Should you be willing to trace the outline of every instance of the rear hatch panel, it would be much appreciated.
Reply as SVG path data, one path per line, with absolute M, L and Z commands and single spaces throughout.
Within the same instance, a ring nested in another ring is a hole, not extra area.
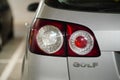
M 70 57 L 68 58 L 69 68 L 70 76 L 70 80 L 81 80 L 79 79 L 84 80 L 119 80 L 119 76 L 118 72 L 114 58 L 114 54 L 111 52 L 102 52 L 101 57 L 93 58 L 84 58 L 76 57 L 78 58 L 74 57 Z

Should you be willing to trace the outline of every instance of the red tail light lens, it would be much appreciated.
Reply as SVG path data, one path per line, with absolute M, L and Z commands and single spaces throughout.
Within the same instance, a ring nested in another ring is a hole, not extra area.
M 88 42 L 87 41 L 84 36 L 78 36 L 75 40 L 75 45 L 79 48 L 85 48 L 86 47 Z
M 98 45 L 98 44 L 92 31 L 86 27 L 81 25 L 68 23 L 66 22 L 57 21 L 53 20 L 41 19 L 37 19 L 32 28 L 30 32 L 29 43 L 31 53 L 32 52 L 36 54 L 38 54 L 50 56 L 60 56 L 65 57 L 63 56 L 78 57 L 98 57 L 100 55 L 100 51 Z
M 70 37 L 69 41 L 69 45 L 72 51 L 76 53 L 77 54 L 81 55 L 85 55 L 89 53 L 92 49 L 94 45 L 94 41 L 92 36 L 87 32 L 82 30 L 77 30 L 79 31 L 75 31 Z
M 68 53 L 69 53 L 68 55 L 72 57 L 78 57 L 76 56 L 81 57 L 98 57 L 100 55 L 100 51 L 98 45 L 98 44 L 92 31 L 86 27 L 81 25 L 73 24 L 67 24 L 67 33 L 68 37 L 67 35 L 68 45 Z

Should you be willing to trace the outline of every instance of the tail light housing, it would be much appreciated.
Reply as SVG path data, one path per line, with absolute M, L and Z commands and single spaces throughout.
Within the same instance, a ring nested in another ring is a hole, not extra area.
M 92 31 L 88 28 L 84 26 L 76 24 L 64 22 L 52 20 L 44 19 L 36 19 L 36 20 L 33 26 L 30 31 L 29 42 L 30 51 L 33 53 L 42 55 L 53 56 L 58 56 L 63 57 L 67 56 L 74 57 L 96 57 L 100 56 L 100 52 L 98 44 Z

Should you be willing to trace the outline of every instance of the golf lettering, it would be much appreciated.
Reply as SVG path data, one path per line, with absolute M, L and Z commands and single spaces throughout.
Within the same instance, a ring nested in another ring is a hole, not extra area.
M 82 63 L 74 62 L 73 66 L 75 67 L 88 68 L 95 68 L 99 65 L 98 64 L 97 62 L 94 62 L 90 64 L 86 63 Z

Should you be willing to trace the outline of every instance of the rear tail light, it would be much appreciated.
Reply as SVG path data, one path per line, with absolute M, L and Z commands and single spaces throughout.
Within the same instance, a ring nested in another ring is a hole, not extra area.
M 100 56 L 100 52 L 98 44 L 94 35 L 92 31 L 88 28 L 82 25 L 74 24 L 67 24 L 67 33 L 68 47 L 67 45 L 68 53 L 69 53 L 68 56 L 74 57 L 78 56 L 76 57 L 96 57 Z
M 64 34 L 64 25 L 60 22 L 48 20 L 42 19 L 37 19 L 32 28 L 30 32 L 29 42 L 30 46 L 30 51 L 36 54 L 46 55 L 51 56 L 66 56 L 65 52 L 64 39 L 63 40 Z
M 76 53 L 77 54 L 81 55 L 85 55 L 91 51 L 93 49 L 94 43 L 93 37 L 87 32 L 82 30 L 77 30 L 79 31 L 75 31 L 70 37 L 69 41 L 69 45 L 72 51 Z
M 30 51 L 37 54 L 52 56 L 62 56 L 79 57 L 98 57 L 100 55 L 100 51 L 97 42 L 93 33 L 91 30 L 84 26 L 63 22 L 51 20 L 41 19 L 37 19 L 30 32 L 29 42 L 30 46 Z

